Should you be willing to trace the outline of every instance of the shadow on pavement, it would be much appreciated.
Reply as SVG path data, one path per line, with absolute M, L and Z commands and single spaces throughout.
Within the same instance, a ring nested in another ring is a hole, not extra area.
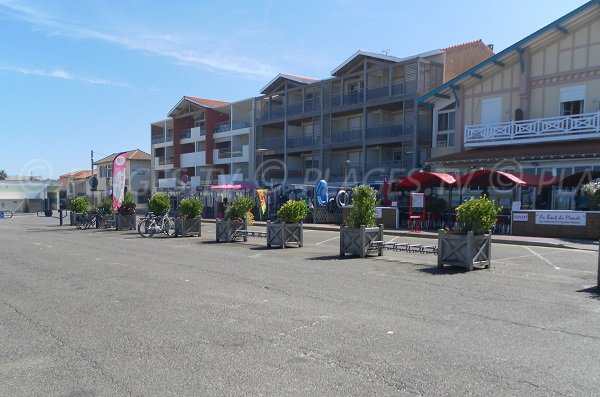
M 469 273 L 466 269 L 460 267 L 454 266 L 445 266 L 442 268 L 438 268 L 436 265 L 431 267 L 427 267 L 418 269 L 418 271 L 434 275 L 451 275 Z M 477 271 L 490 270 L 484 268 L 474 268 L 473 271 Z
M 593 299 L 600 300 L 600 287 L 596 286 L 594 286 L 589 288 L 588 288 L 576 291 L 576 292 L 585 293 L 589 294 L 589 298 Z

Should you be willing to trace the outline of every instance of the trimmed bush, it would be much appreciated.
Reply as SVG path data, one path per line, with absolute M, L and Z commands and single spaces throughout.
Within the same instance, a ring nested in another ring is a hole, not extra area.
M 226 215 L 225 214 L 226 219 L 235 220 L 243 220 L 247 213 L 253 208 L 254 204 L 254 200 L 247 197 L 238 197 L 230 206 L 227 210 Z
M 165 193 L 157 193 L 150 198 L 148 202 L 148 210 L 154 214 L 158 216 L 162 216 L 169 212 L 171 205 L 171 201 L 169 195 Z
M 119 206 L 118 213 L 121 215 L 131 215 L 135 214 L 136 206 L 133 196 L 130 192 L 126 192 L 123 200 L 120 207 Z
M 377 200 L 377 191 L 367 185 L 362 185 L 352 188 L 352 207 L 348 216 L 347 221 L 350 227 L 358 228 L 363 225 L 366 227 L 371 227 L 376 226 L 376 219 L 375 212 Z
M 496 208 L 495 202 L 489 199 L 485 195 L 477 199 L 472 197 L 467 201 L 456 208 L 457 220 L 464 223 L 461 232 L 466 233 L 471 230 L 476 235 L 481 235 L 487 233 L 496 225 L 497 215 L 501 210 L 501 208 Z
M 202 212 L 203 207 L 201 201 L 196 197 L 189 197 L 181 200 L 179 207 L 181 215 L 186 217 L 190 219 L 197 218 Z
M 101 201 L 101 202 L 98 208 L 99 211 L 106 214 L 113 214 L 112 201 L 109 197 L 104 197 Z
M 308 214 L 308 211 L 306 203 L 304 200 L 289 200 L 285 203 L 284 203 L 278 211 L 277 214 L 278 219 L 286 223 L 298 223 L 304 220 Z
M 73 198 L 71 201 L 71 210 L 76 213 L 79 213 L 88 212 L 90 208 L 90 202 L 87 196 L 80 196 Z
M 586 184 L 581 187 L 581 192 L 587 199 L 589 203 L 590 210 L 600 210 L 600 182 L 591 182 Z

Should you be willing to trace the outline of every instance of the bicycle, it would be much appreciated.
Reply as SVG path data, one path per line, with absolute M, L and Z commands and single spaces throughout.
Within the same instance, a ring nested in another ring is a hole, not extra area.
M 141 219 L 139 223 L 137 229 L 139 234 L 144 238 L 151 237 L 156 233 L 161 232 L 170 237 L 175 236 L 176 232 L 175 220 L 166 214 L 159 216 L 155 215 L 149 212 L 145 217 Z
M 84 213 L 82 214 L 77 216 L 76 223 L 76 227 L 81 230 L 85 230 L 88 229 L 93 226 L 96 227 L 97 221 L 99 217 L 100 216 L 96 213 Z

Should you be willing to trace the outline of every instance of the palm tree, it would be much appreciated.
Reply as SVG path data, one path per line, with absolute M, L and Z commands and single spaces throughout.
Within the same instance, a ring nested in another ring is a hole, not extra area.
M 0 170 L 0 180 L 6 180 L 7 178 L 7 174 L 5 170 Z

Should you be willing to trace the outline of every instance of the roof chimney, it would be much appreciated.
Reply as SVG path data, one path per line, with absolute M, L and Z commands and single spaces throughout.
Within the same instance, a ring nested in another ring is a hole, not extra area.
M 494 50 L 494 44 L 488 44 L 489 49 L 492 51 Z

